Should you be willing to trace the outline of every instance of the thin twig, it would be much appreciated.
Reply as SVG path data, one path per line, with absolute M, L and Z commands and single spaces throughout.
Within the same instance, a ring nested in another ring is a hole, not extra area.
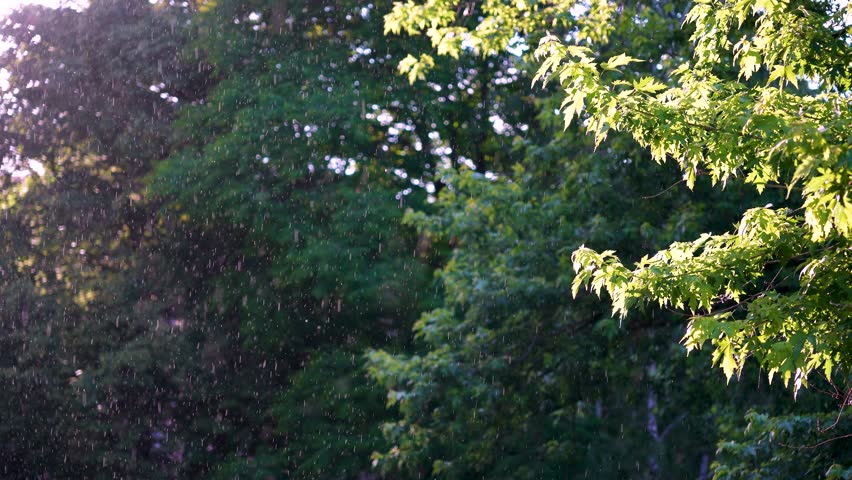
M 852 389 L 848 389 L 844 395 L 843 400 L 841 404 L 839 409 L 838 414 L 835 420 L 830 426 L 823 428 L 818 428 L 819 433 L 823 433 L 836 427 L 839 423 L 841 419 L 844 410 L 846 406 L 850 400 L 850 395 L 852 395 Z
M 685 178 L 673 184 L 664 190 L 656 194 L 649 196 L 644 196 L 640 198 L 644 199 L 652 199 L 660 196 L 664 194 L 683 182 L 685 182 Z
M 841 436 L 833 437 L 818 443 L 814 445 L 806 446 L 795 446 L 787 445 L 782 443 L 778 443 L 782 446 L 786 448 L 790 448 L 798 450 L 809 449 L 814 449 L 831 442 L 842 439 L 852 437 L 852 433 L 848 434 L 842 435 Z

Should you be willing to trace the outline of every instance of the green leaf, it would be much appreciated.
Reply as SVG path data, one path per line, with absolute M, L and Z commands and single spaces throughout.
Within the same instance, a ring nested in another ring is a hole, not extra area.
M 607 70 L 616 70 L 618 67 L 630 64 L 636 62 L 643 62 L 644 60 L 637 59 L 626 55 L 622 53 L 622 54 L 616 56 L 611 58 L 606 62 L 601 64 L 601 67 Z

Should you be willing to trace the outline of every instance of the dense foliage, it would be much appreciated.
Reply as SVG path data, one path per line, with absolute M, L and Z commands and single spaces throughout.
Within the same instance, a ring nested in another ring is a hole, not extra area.
M 93 0 L 83 7 L 22 6 L 0 24 L 2 83 L 0 192 L 0 456 L 3 478 L 720 478 L 850 478 L 852 465 L 848 447 L 850 270 L 850 92 L 852 88 L 852 7 L 842 2 L 741 0 L 737 2 L 481 1 L 224 0 L 192 2 Z

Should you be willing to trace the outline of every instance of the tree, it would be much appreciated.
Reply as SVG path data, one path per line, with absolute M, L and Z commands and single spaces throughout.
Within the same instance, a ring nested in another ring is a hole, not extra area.
M 185 40 L 178 28 L 189 16 L 185 8 L 139 1 L 95 1 L 84 11 L 27 6 L 7 18 L 0 32 L 9 45 L 0 59 L 9 79 L 2 101 L 3 194 L 2 323 L 4 342 L 3 375 L 9 387 L 3 391 L 3 454 L 6 476 L 19 478 L 40 474 L 61 476 L 130 475 L 156 476 L 171 471 L 178 445 L 154 438 L 169 433 L 170 405 L 183 388 L 175 359 L 181 331 L 168 323 L 180 317 L 182 305 L 192 299 L 182 271 L 167 255 L 180 236 L 162 235 L 165 222 L 155 216 L 156 206 L 143 200 L 143 179 L 153 162 L 165 154 L 170 122 L 177 109 L 176 102 L 195 100 L 205 89 L 196 64 L 188 68 L 180 52 Z
M 394 74 L 402 52 L 425 41 L 383 37 L 379 10 L 391 8 L 385 1 L 366 6 L 358 2 L 220 1 L 194 16 L 195 41 L 188 49 L 203 52 L 202 60 L 211 66 L 217 83 L 204 98 L 184 108 L 174 126 L 175 150 L 149 177 L 149 196 L 163 205 L 162 215 L 177 219 L 198 235 L 201 283 L 191 318 L 196 339 L 219 353 L 218 371 L 200 381 L 211 412 L 229 411 L 232 423 L 215 435 L 215 453 L 196 452 L 213 464 L 228 458 L 216 468 L 223 477 L 242 471 L 264 474 L 285 471 L 297 478 L 352 478 L 370 469 L 369 451 L 380 448 L 375 384 L 361 379 L 360 362 L 340 364 L 339 351 L 357 352 L 369 347 L 403 351 L 410 343 L 410 325 L 422 309 L 431 308 L 439 290 L 433 285 L 432 269 L 442 261 L 443 243 L 431 243 L 401 221 L 407 204 L 428 211 L 430 195 L 442 188 L 435 173 L 439 164 L 469 163 L 498 170 L 510 149 L 487 123 L 495 111 L 524 116 L 534 111 L 507 93 L 522 88 L 516 84 L 492 85 L 501 68 L 474 58 L 464 64 L 437 62 L 433 84 L 412 86 Z M 294 421 L 294 409 L 312 394 L 312 418 L 335 418 L 334 426 Z M 355 385 L 344 419 L 338 383 Z M 209 418 L 199 414 L 197 439 Z M 346 376 L 324 373 L 349 368 Z M 334 463 L 329 455 L 332 444 L 336 446 Z
M 5 409 L 2 456 L 12 465 L 3 474 L 20 477 L 41 467 L 47 475 L 153 477 L 291 473 L 304 476 L 353 477 L 370 468 L 368 452 L 380 447 L 378 390 L 351 357 L 367 346 L 401 350 L 408 347 L 410 322 L 438 295 L 430 273 L 442 261 L 445 244 L 430 242 L 401 221 L 406 204 L 429 210 L 429 197 L 441 188 L 436 165 L 465 163 L 500 172 L 511 149 L 489 124 L 496 112 L 521 117 L 535 113 L 513 93 L 522 89 L 502 67 L 472 57 L 462 68 L 455 62 L 436 62 L 434 84 L 413 86 L 393 75 L 400 51 L 426 42 L 384 38 L 377 9 L 355 3 L 231 2 L 176 4 L 102 0 L 82 10 L 29 7 L 13 15 L 2 30 L 13 46 L 2 59 L 11 83 L 3 100 L 4 200 L 2 269 L 3 373 L 15 387 L 0 397 Z M 295 420 L 293 407 L 317 395 L 315 418 L 335 418 L 323 427 Z M 329 439 L 349 457 L 329 462 Z M 496 75 L 508 75 L 501 86 L 490 82 Z
M 494 178 L 471 172 L 446 171 L 447 189 L 440 194 L 435 214 L 409 213 L 409 220 L 431 236 L 454 239 L 453 260 L 440 272 L 446 291 L 443 307 L 424 314 L 414 327 L 420 350 L 408 355 L 374 351 L 367 357 L 371 375 L 388 388 L 388 403 L 400 410 L 400 418 L 384 428 L 392 447 L 375 455 L 378 463 L 397 474 L 501 478 L 546 478 L 580 472 L 615 478 L 634 475 L 678 477 L 707 473 L 716 435 L 714 419 L 727 414 L 718 383 L 701 370 L 694 358 L 687 364 L 672 362 L 684 353 L 672 345 L 679 333 L 671 314 L 657 310 L 629 318 L 623 326 L 592 298 L 570 302 L 571 252 L 584 241 L 593 245 L 616 245 L 631 258 L 676 239 L 698 234 L 703 227 L 724 228 L 753 196 L 734 185 L 736 198 L 714 191 L 704 178 L 696 187 L 703 197 L 696 201 L 686 189 L 667 189 L 679 177 L 675 169 L 649 170 L 650 155 L 628 137 L 615 133 L 606 148 L 599 148 L 574 125 L 562 132 L 563 120 L 552 113 L 562 100 L 560 92 L 546 91 L 530 100 L 540 112 L 528 130 L 513 136 L 516 168 Z M 522 16 L 516 46 L 535 40 L 535 28 L 546 20 L 559 35 L 583 30 L 602 56 L 628 47 L 667 60 L 685 55 L 687 33 L 673 27 L 682 21 L 685 5 L 671 4 L 665 12 L 632 2 L 610 18 L 603 30 L 598 18 L 559 5 Z M 438 26 L 428 32 L 434 43 L 453 35 L 484 35 L 467 43 L 476 46 L 497 42 L 490 57 L 529 73 L 522 78 L 528 85 L 536 68 L 532 58 L 512 55 L 484 28 L 469 27 L 477 17 L 485 24 L 509 24 L 486 6 L 454 19 L 447 33 Z M 385 19 L 390 31 L 401 25 L 416 30 L 422 11 L 401 4 Z M 457 53 L 460 59 L 489 52 L 488 48 L 462 46 Z M 741 402 L 759 404 L 772 400 L 743 393 Z M 644 74 L 661 74 L 652 62 L 636 68 Z M 452 9 L 452 3 L 429 2 L 429 7 Z M 427 81 L 430 73 L 418 67 Z
M 780 475 L 846 477 L 852 460 L 842 446 L 850 423 L 830 407 L 848 402 L 846 353 L 849 286 L 848 208 L 849 18 L 831 3 L 749 3 L 498 1 L 391 2 L 235 0 L 151 3 L 144 0 L 94 0 L 85 9 L 24 7 L 0 26 L 7 48 L 0 57 L 9 84 L 0 101 L 0 210 L 0 452 L 4 477 L 241 478 L 546 478 L 566 476 L 673 478 L 756 478 Z M 683 359 L 708 339 L 716 343 L 715 359 L 742 380 L 725 389 L 705 350 Z M 757 368 L 772 368 L 796 386 L 797 404 L 781 385 L 766 386 Z M 586 281 L 616 302 L 614 315 L 607 301 L 579 292 Z M 745 213 L 736 234 L 702 235 L 726 230 Z
M 599 158 L 625 147 L 619 132 L 627 133 L 659 163 L 671 157 L 677 160 L 684 177 L 670 188 L 683 184 L 704 194 L 706 182 L 727 187 L 711 205 L 729 205 L 740 212 L 760 201 L 788 207 L 748 209 L 733 235 L 701 235 L 699 241 L 680 241 L 650 258 L 644 257 L 631 272 L 613 254 L 580 247 L 563 266 L 576 268 L 577 276 L 564 273 L 576 296 L 585 283 L 612 296 L 615 324 L 637 322 L 628 312 L 649 301 L 661 308 L 687 309 L 691 317 L 684 342 L 688 352 L 711 340 L 714 344 L 713 360 L 729 375 L 744 371 L 746 358 L 753 355 L 771 376 L 779 374 L 798 391 L 813 370 L 844 378 L 849 299 L 849 180 L 848 151 L 849 29 L 843 8 L 829 3 L 787 4 L 701 2 L 686 12 L 674 3 L 635 5 L 594 2 L 581 8 L 572 2 L 517 3 L 511 6 L 486 1 L 479 10 L 465 10 L 448 1 L 398 3 L 385 20 L 388 32 L 426 33 L 440 54 L 498 54 L 511 46 L 539 40 L 536 82 L 559 84 L 558 101 L 566 130 L 578 125 L 593 134 Z M 388 430 L 397 447 L 379 457 L 397 466 L 417 466 L 452 440 L 450 423 L 437 412 L 446 410 L 448 393 L 433 393 L 451 377 L 478 378 L 484 365 L 500 365 L 485 348 L 470 352 L 491 336 L 495 315 L 471 308 L 466 299 L 488 282 L 470 283 L 473 279 L 505 274 L 498 262 L 465 264 L 461 259 L 474 254 L 462 251 L 446 271 L 449 292 L 458 296 L 452 309 L 424 317 L 416 326 L 418 335 L 430 346 L 427 354 L 407 358 L 372 354 L 372 374 L 390 388 L 389 403 L 399 403 L 403 419 Z M 647 43 L 621 43 L 618 29 L 626 24 L 659 34 L 679 11 L 693 31 L 694 53 L 684 43 L 646 38 Z M 464 224 L 429 222 L 429 228 L 470 231 L 471 250 L 483 248 L 484 231 L 504 239 L 504 225 L 482 228 L 471 221 L 468 206 Z M 711 209 L 695 219 L 692 232 L 726 230 L 733 219 Z M 399 65 L 412 79 L 425 78 L 434 59 L 425 53 Z M 453 461 L 432 464 L 432 471 L 458 475 L 472 463 L 452 456 Z M 524 224 L 505 204 L 499 221 L 515 229 Z M 785 191 L 802 193 L 802 202 L 776 195 Z M 511 190 L 521 196 L 526 186 L 515 177 Z M 618 245 L 624 257 L 636 259 L 638 251 Z M 531 331 L 537 324 L 529 313 L 519 313 Z M 837 398 L 842 405 L 847 397 L 841 390 Z M 586 233 L 585 242 L 601 245 Z M 484 201 L 494 195 L 472 194 Z M 746 193 L 751 185 L 761 197 Z M 574 249 L 570 241 L 563 240 L 563 248 Z
M 706 234 L 691 242 L 678 243 L 638 262 L 633 270 L 627 269 L 610 253 L 580 249 L 574 254 L 575 289 L 590 281 L 595 291 L 605 288 L 612 298 L 615 312 L 621 315 L 646 299 L 693 313 L 683 341 L 689 351 L 712 341 L 715 360 L 729 377 L 741 370 L 747 358 L 755 357 L 771 378 L 778 373 L 786 385 L 792 378 L 795 391 L 807 385 L 809 374 L 820 369 L 828 379 L 838 369 L 841 378 L 849 373 L 848 336 L 850 313 L 850 214 L 850 106 L 847 93 L 852 85 L 848 67 L 852 58 L 848 11 L 830 2 L 748 2 L 734 3 L 708 2 L 695 5 L 686 20 L 694 26 L 695 58 L 673 70 L 670 86 L 645 77 L 628 82 L 608 81 L 602 71 L 633 60 L 621 55 L 599 65 L 581 49 L 566 47 L 552 37 L 544 38 L 537 53 L 544 58 L 540 75 L 558 74 L 572 105 L 565 113 L 567 121 L 585 110 L 589 129 L 601 142 L 610 128 L 628 131 L 661 162 L 670 156 L 678 161 L 690 186 L 700 172 L 723 184 L 738 176 L 759 190 L 780 183 L 789 194 L 801 192 L 801 208 L 758 208 L 747 211 L 733 233 L 721 235 Z M 733 56 L 739 71 L 739 79 L 723 79 L 715 74 L 720 59 Z M 753 30 L 738 30 L 746 23 L 754 22 Z M 742 36 L 735 44 L 727 39 Z
M 734 234 L 704 235 L 694 242 L 677 243 L 627 269 L 610 250 L 601 254 L 582 248 L 574 254 L 575 294 L 584 283 L 611 294 L 615 314 L 622 316 L 631 308 L 647 301 L 688 310 L 694 315 L 683 343 L 692 350 L 711 340 L 715 347 L 714 357 L 729 378 L 742 367 L 747 357 L 755 357 L 771 376 L 779 373 L 786 384 L 793 378 L 795 390 L 807 384 L 808 374 L 818 369 L 830 377 L 836 366 L 847 367 L 845 330 L 849 314 L 849 241 L 851 207 L 849 193 L 849 92 L 850 86 L 849 7 L 829 2 L 702 2 L 691 8 L 684 21 L 694 28 L 692 57 L 665 54 L 657 58 L 635 58 L 624 52 L 603 57 L 589 46 L 605 40 L 612 27 L 597 22 L 596 12 L 606 18 L 616 8 L 605 3 L 592 4 L 590 19 L 564 38 L 548 33 L 541 38 L 535 55 L 542 61 L 534 81 L 558 80 L 565 98 L 561 108 L 567 127 L 577 116 L 599 145 L 611 131 L 626 131 L 659 162 L 675 158 L 690 189 L 702 174 L 723 185 L 737 178 L 761 191 L 778 186 L 801 195 L 802 208 L 762 208 L 746 211 Z M 571 4 L 561 2 L 500 8 L 490 6 L 475 27 L 450 26 L 455 19 L 450 2 L 430 2 L 427 7 L 399 3 L 388 19 L 388 29 L 416 31 L 432 21 L 428 35 L 441 51 L 458 51 L 462 37 L 490 52 L 505 47 L 514 31 L 542 32 L 543 18 L 555 25 L 570 17 Z M 646 60 L 669 75 L 666 80 L 624 69 L 625 65 Z M 726 78 L 727 60 L 734 62 L 738 78 Z

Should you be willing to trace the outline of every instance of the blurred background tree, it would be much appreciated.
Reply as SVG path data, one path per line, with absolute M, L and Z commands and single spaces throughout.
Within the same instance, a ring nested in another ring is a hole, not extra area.
M 702 174 L 690 191 L 676 166 L 658 166 L 639 141 L 615 131 L 599 146 L 578 121 L 564 129 L 561 87 L 530 88 L 539 65 L 530 50 L 545 32 L 582 42 L 604 59 L 626 53 L 649 60 L 612 73 L 614 79 L 670 81 L 670 72 L 692 55 L 691 31 L 679 28 L 690 8 L 684 3 L 537 2 L 529 15 L 517 15 L 521 3 L 430 2 L 428 9 L 415 3 L 273 0 L 189 2 L 94 0 L 86 8 L 24 6 L 0 26 L 7 47 L 0 59 L 3 71 L 0 244 L 0 453 L 4 478 L 550 478 L 555 477 L 710 478 L 769 478 L 787 470 L 801 477 L 846 475 L 843 443 L 803 451 L 846 428 L 845 416 L 823 433 L 837 399 L 804 391 L 795 405 L 787 392 L 762 382 L 756 365 L 746 364 L 738 382 L 724 389 L 724 378 L 707 368 L 709 353 L 683 357 L 684 316 L 659 307 L 613 319 L 608 302 L 586 295 L 571 301 L 572 252 L 581 245 L 615 249 L 628 261 L 707 231 L 727 231 L 745 209 L 769 203 L 799 208 L 777 188 L 758 193 L 734 180 L 721 192 Z M 425 36 L 393 34 L 423 29 L 423 19 L 440 23 Z M 737 67 L 719 67 L 716 76 L 735 80 Z

